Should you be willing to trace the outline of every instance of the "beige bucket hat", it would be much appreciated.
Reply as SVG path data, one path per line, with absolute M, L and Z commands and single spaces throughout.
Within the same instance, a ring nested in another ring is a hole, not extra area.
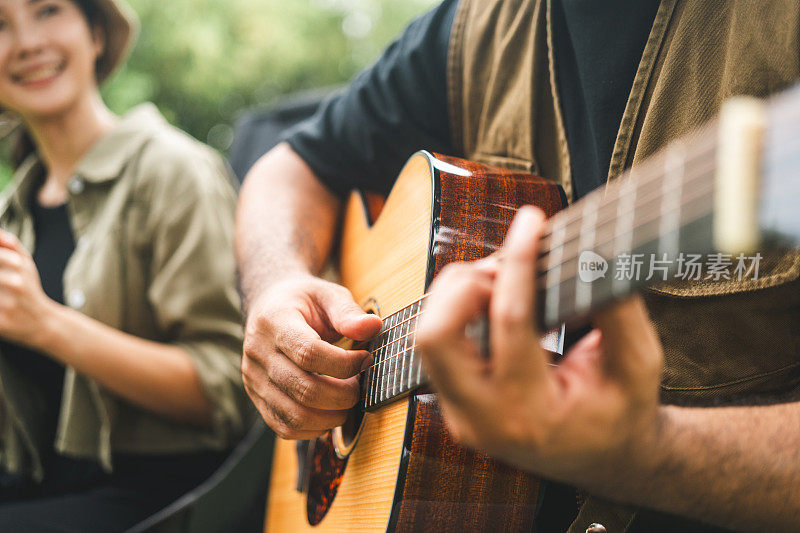
M 138 35 L 139 29 L 139 21 L 137 15 L 125 0 L 88 0 L 94 3 L 100 13 L 97 22 L 102 26 L 105 36 L 105 50 L 97 62 L 96 73 L 98 84 L 105 82 L 125 61 Z M 19 124 L 19 120 L 0 109 L 0 139 L 4 138 L 14 131 Z
M 138 34 L 139 28 L 138 18 L 130 6 L 123 0 L 90 0 L 95 2 L 102 14 L 99 22 L 103 25 L 106 41 L 105 51 L 98 61 L 97 71 L 98 83 L 105 81 L 126 59 Z

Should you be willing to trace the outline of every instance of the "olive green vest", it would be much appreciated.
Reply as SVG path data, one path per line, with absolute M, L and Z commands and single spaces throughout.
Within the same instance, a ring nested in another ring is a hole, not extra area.
M 658 10 L 623 115 L 608 174 L 610 180 L 675 139 L 716 116 L 724 99 L 736 95 L 766 96 L 789 86 L 800 78 L 800 4 L 795 0 L 663 0 Z M 666 363 L 662 386 L 663 402 L 707 406 L 736 402 L 750 403 L 786 400 L 800 390 L 800 256 L 795 249 L 764 255 L 758 281 L 726 282 L 679 282 L 648 290 L 643 295 L 664 347 Z M 448 102 L 455 147 L 467 158 L 504 167 L 533 172 L 560 183 L 571 200 L 570 161 L 557 90 L 548 0 L 462 0 L 452 29 L 448 63 Z M 610 531 L 692 531 L 690 524 L 649 512 L 637 512 L 590 497 L 570 531 L 583 533 L 591 522 L 600 522 Z

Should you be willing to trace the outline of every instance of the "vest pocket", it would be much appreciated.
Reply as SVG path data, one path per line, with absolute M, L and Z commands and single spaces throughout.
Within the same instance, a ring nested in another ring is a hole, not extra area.
M 742 290 L 728 294 L 688 297 L 670 295 L 663 292 L 647 291 L 644 296 L 650 316 L 660 337 L 665 359 L 665 365 L 662 383 L 662 400 L 667 403 L 702 406 L 709 406 L 733 403 L 762 403 L 776 401 L 800 394 L 800 337 L 797 326 L 800 321 L 800 280 L 786 281 L 787 271 L 778 270 L 770 279 L 771 286 L 755 290 Z
M 677 280 L 665 282 L 652 286 L 648 290 L 652 292 L 687 298 L 724 295 L 752 291 L 769 288 L 793 281 L 800 276 L 800 250 L 795 248 L 789 249 L 784 249 L 760 252 L 761 257 L 758 263 L 758 275 L 754 276 L 750 274 L 742 276 L 742 280 L 736 279 L 735 275 L 730 275 L 730 279 L 719 279 Z M 737 261 L 734 256 L 732 265 L 730 270 L 732 274 Z M 703 278 L 708 275 L 704 271 Z

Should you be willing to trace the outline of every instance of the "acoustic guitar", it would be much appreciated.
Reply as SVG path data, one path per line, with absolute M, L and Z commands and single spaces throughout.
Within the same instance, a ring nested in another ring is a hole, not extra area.
M 651 254 L 661 259 L 675 259 L 686 250 L 727 253 L 734 259 L 783 241 L 796 242 L 800 236 L 800 218 L 793 211 L 800 187 L 797 166 L 786 165 L 800 150 L 796 104 L 800 91 L 795 90 L 766 102 L 741 97 L 726 103 L 719 120 L 670 145 L 641 164 L 566 209 L 563 191 L 547 179 L 421 151 L 409 159 L 385 203 L 358 193 L 352 194 L 346 210 L 340 250 L 340 279 L 365 309 L 383 318 L 382 332 L 365 346 L 373 355 L 375 364 L 361 373 L 362 396 L 346 424 L 303 446 L 282 439 L 276 442 L 266 514 L 267 532 L 333 531 L 530 532 L 535 524 L 541 491 L 539 479 L 458 445 L 449 437 L 415 349 L 415 333 L 429 283 L 446 263 L 478 259 L 498 250 L 515 212 L 522 204 L 535 204 L 550 217 L 543 238 L 537 283 L 542 331 L 553 332 L 543 341 L 551 351 L 559 352 L 563 323 L 578 323 L 591 312 L 659 279 L 612 275 L 623 266 L 620 258 Z

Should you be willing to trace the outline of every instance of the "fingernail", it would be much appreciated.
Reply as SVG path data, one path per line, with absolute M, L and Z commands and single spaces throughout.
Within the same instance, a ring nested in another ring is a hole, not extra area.
M 507 237 L 508 240 L 527 239 L 531 237 L 531 233 L 532 227 L 540 222 L 543 217 L 542 212 L 530 206 L 522 206 L 518 211 L 509 229 Z
M 370 355 L 366 355 L 362 361 L 361 367 L 361 371 L 367 370 L 373 363 L 374 361 L 373 357 Z

